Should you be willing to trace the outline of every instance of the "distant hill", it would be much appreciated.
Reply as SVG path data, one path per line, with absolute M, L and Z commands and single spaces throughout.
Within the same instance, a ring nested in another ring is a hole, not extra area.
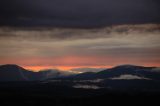
M 140 80 L 140 79 L 147 80 L 160 80 L 160 69 L 156 67 L 147 67 L 131 65 L 122 65 L 118 66 L 108 69 L 98 72 L 86 72 L 79 74 L 74 74 L 70 72 L 66 72 L 54 69 L 43 70 L 38 72 L 33 72 L 25 69 L 17 65 L 8 64 L 6 65 L 1 65 L 0 68 L 0 81 L 40 81 L 48 79 L 48 80 L 57 79 L 65 79 L 84 80 L 88 80 L 101 79 L 120 80 L 129 80 L 133 79 Z
M 105 68 L 89 68 L 85 67 L 87 68 L 76 68 L 70 69 L 73 71 L 82 73 L 81 72 L 85 73 L 83 72 L 97 72 L 107 69 Z
M 116 80 L 121 79 L 145 79 L 160 80 L 160 72 L 159 68 L 153 67 L 136 66 L 134 65 L 121 65 L 119 66 L 118 66 L 108 69 L 98 72 L 88 72 L 84 73 L 69 77 L 68 79 L 82 79 L 80 80 L 86 79 L 84 80 L 90 79 L 88 80 L 93 79 L 112 79 Z M 122 78 L 123 77 L 125 78 Z M 129 78 L 130 77 L 132 78 Z
M 16 65 L 11 65 L 7 64 L 9 65 L 1 65 L 0 68 L 0 82 L 11 81 L 19 82 L 20 81 L 29 81 L 34 83 L 36 81 L 40 81 L 39 84 L 45 84 L 57 86 L 65 86 L 71 88 L 92 89 L 98 89 L 103 88 L 111 90 L 130 90 L 155 91 L 159 91 L 160 87 L 160 68 L 154 67 L 149 67 L 130 65 L 122 65 L 107 69 L 104 70 L 99 72 L 86 72 L 78 74 L 74 74 L 69 72 L 64 72 L 59 70 L 53 69 L 43 70 L 39 72 L 33 72 Z
M 24 75 L 25 72 L 26 74 L 28 70 L 26 70 L 23 68 L 16 65 L 1 65 L 0 68 L 0 81 L 28 81 L 29 80 L 27 76 Z
M 73 74 L 68 72 L 64 72 L 57 70 L 51 69 L 45 70 L 38 72 L 33 72 L 25 69 L 17 65 L 9 64 L 5 65 L 1 65 L 0 68 L 0 81 L 39 81 L 44 80 L 50 78 L 63 77 Z

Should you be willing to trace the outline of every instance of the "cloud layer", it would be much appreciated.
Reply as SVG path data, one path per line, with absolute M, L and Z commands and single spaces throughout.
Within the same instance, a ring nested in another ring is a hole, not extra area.
M 36 27 L 32 28 L 8 27 L 0 27 L 0 64 L 12 63 L 17 64 L 24 66 L 82 66 L 86 67 L 91 66 L 97 66 L 98 68 L 101 66 L 110 66 L 122 64 L 130 64 L 147 65 L 151 65 L 160 66 L 160 35 L 160 24 L 144 24 L 140 25 L 125 25 L 113 26 L 104 28 L 92 29 L 75 29 L 53 28 L 40 28 Z

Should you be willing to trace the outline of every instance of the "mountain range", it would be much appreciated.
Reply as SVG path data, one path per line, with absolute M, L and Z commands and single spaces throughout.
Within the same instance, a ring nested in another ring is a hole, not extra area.
M 50 69 L 42 70 L 38 72 L 35 72 L 27 70 L 17 65 L 9 64 L 5 65 L 1 65 L 0 68 L 0 81 L 39 81 L 44 80 L 50 78 L 63 77 L 74 74 L 74 73 L 62 71 L 60 71 L 56 69 Z
M 142 66 L 128 65 L 119 65 L 121 66 L 112 67 L 114 68 L 107 69 L 97 72 L 87 72 L 72 76 L 69 76 L 68 79 L 70 78 L 71 79 L 90 80 L 95 79 L 114 79 L 112 80 L 118 79 L 116 80 L 121 79 L 145 79 L 160 80 L 160 69 L 156 67 L 146 67 Z
M 88 80 L 101 79 L 120 80 L 134 80 L 132 79 L 141 80 L 160 80 L 160 69 L 156 67 L 149 67 L 130 65 L 122 65 L 107 69 L 103 69 L 102 71 L 94 72 L 91 71 L 78 74 L 74 74 L 70 72 L 61 71 L 54 69 L 50 69 L 37 72 L 30 71 L 23 68 L 17 65 L 8 64 L 6 65 L 1 65 L 0 68 L 0 81 L 40 81 L 50 79 L 48 80 L 55 79 L 64 79 L 83 80 Z

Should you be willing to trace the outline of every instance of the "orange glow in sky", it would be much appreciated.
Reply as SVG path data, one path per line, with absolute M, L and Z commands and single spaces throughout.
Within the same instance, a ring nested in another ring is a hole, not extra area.
M 69 71 L 74 68 L 111 68 L 116 66 L 118 65 L 112 65 L 114 66 L 108 65 L 97 65 L 93 66 L 21 66 L 24 67 L 26 69 L 27 69 L 37 72 L 41 70 L 48 69 L 57 69 L 65 71 Z M 153 67 L 151 66 L 156 67 L 158 66 L 159 68 L 160 64 L 156 63 L 158 64 L 143 64 L 143 66 L 147 66 L 145 67 L 149 66 Z M 121 65 L 123 64 L 118 64 Z
M 71 69 L 74 68 L 110 68 L 118 65 L 127 64 L 137 65 L 146 66 L 154 66 L 159 67 L 160 65 L 159 60 L 157 61 L 153 59 L 153 61 L 141 61 L 141 59 L 127 58 L 128 59 L 122 58 L 117 58 L 119 59 L 112 57 L 99 56 L 95 57 L 91 56 L 86 57 L 80 56 L 81 57 L 75 56 L 65 56 L 67 57 L 63 57 L 45 58 L 37 58 L 39 57 L 31 58 L 2 58 L 0 62 L 0 64 L 16 64 L 21 66 L 27 69 L 34 71 L 38 71 L 46 69 L 53 69 L 66 70 L 66 71 Z
M 70 70 L 74 68 L 110 68 L 113 66 L 54 66 L 56 67 L 50 66 L 22 66 L 26 69 L 30 69 L 28 70 L 36 71 L 36 72 L 41 70 L 48 69 L 55 69 L 64 70 L 65 71 Z

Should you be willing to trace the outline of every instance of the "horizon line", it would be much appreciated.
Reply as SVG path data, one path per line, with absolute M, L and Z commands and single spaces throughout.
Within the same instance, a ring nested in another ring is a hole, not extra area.
M 16 65 L 30 71 L 37 72 L 38 72 L 51 69 L 55 69 L 61 71 L 71 71 L 72 69 L 81 68 L 93 68 L 97 69 L 104 68 L 104 69 L 117 67 L 117 66 L 121 66 L 128 65 L 135 66 L 150 67 L 156 67 L 154 68 L 158 67 L 156 68 L 160 67 L 160 66 L 150 65 L 151 66 L 146 65 L 142 65 L 132 64 L 121 64 L 109 66 L 108 64 L 108 66 L 106 65 L 100 66 L 102 65 L 96 66 L 27 66 L 23 65 L 11 64 L 0 64 L 0 66 L 7 65 Z

